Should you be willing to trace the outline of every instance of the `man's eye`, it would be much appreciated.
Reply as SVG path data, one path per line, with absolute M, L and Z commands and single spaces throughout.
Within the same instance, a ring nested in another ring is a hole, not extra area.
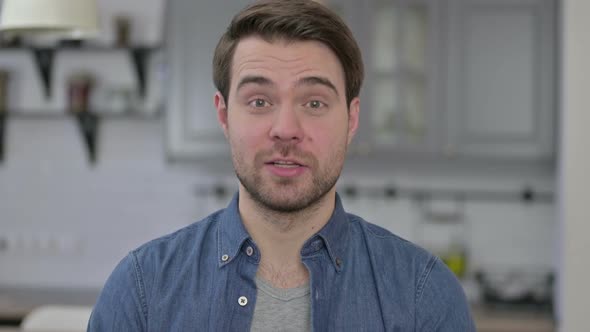
M 316 109 L 319 108 L 323 107 L 326 105 L 322 102 L 317 100 L 313 100 L 307 103 L 307 105 L 308 107 Z
M 269 104 L 269 103 L 263 99 L 258 98 L 253 100 L 249 103 L 251 107 L 262 108 L 270 105 Z

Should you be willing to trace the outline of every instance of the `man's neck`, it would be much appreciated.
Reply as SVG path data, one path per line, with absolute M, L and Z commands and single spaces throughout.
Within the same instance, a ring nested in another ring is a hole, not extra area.
M 255 201 L 244 189 L 240 187 L 239 211 L 245 227 L 257 245 L 261 253 L 261 259 L 258 272 L 258 276 L 271 283 L 274 287 L 283 288 L 291 288 L 300 286 L 308 281 L 308 272 L 301 261 L 300 252 L 304 243 L 327 223 L 333 212 L 335 204 L 335 190 L 331 191 L 315 204 L 304 210 L 292 213 L 283 213 L 266 209 Z

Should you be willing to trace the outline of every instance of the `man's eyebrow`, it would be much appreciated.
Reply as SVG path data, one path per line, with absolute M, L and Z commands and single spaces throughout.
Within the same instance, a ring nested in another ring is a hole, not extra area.
M 338 91 L 333 83 L 328 79 L 323 77 L 317 76 L 308 76 L 301 79 L 297 81 L 296 86 L 307 85 L 321 85 L 325 86 L 329 88 L 335 92 L 338 97 L 339 95 Z M 250 75 L 242 78 L 238 83 L 237 90 L 248 84 L 253 84 L 271 86 L 276 85 L 271 80 L 263 76 L 256 76 Z
M 298 86 L 303 85 L 323 85 L 329 88 L 335 92 L 338 97 L 339 94 L 334 84 L 328 79 L 323 77 L 315 76 L 308 76 L 310 77 L 305 77 L 299 80 L 296 85 Z
M 250 84 L 264 85 L 271 86 L 275 84 L 269 79 L 265 77 L 261 76 L 245 76 L 238 82 L 237 91 L 245 85 Z

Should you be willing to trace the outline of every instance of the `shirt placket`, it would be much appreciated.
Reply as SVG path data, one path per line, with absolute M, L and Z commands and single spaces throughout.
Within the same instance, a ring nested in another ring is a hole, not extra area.
M 229 254 L 222 254 L 221 261 L 228 263 L 220 268 L 225 271 L 226 281 L 216 293 L 220 295 L 210 300 L 219 302 L 217 303 L 218 311 L 214 318 L 213 326 L 215 331 L 245 331 L 249 330 L 253 317 L 256 300 L 257 291 L 255 283 L 255 277 L 257 269 L 257 261 L 254 247 L 250 245 L 246 245 L 244 249 L 238 252 L 237 256 L 233 260 Z

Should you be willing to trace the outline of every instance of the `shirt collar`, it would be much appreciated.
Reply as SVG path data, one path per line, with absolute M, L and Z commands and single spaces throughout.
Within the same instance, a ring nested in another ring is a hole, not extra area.
M 317 244 L 323 242 L 329 254 L 330 259 L 337 271 L 341 271 L 344 263 L 345 251 L 347 247 L 349 232 L 349 225 L 347 216 L 338 194 L 335 195 L 335 206 L 332 215 L 326 225 L 317 233 L 305 242 L 301 251 L 302 256 L 311 255 L 320 248 Z M 218 256 L 219 268 L 232 261 L 238 254 L 245 241 L 247 241 L 250 237 L 243 224 L 239 211 L 239 196 L 237 192 L 233 197 L 229 204 L 220 214 L 220 226 L 218 230 Z
M 335 268 L 339 272 L 343 269 L 345 254 L 350 235 L 348 218 L 338 194 L 335 195 L 335 205 L 333 213 L 326 225 L 317 233 L 308 240 L 304 245 L 301 251 L 302 256 L 310 255 L 317 251 L 320 247 L 316 244 L 323 242 L 329 254 L 331 260 Z
M 221 212 L 220 219 L 220 226 L 218 229 L 218 256 L 219 268 L 229 263 L 237 256 L 240 249 L 245 241 L 251 237 L 246 230 L 240 216 L 238 203 L 239 201 L 239 196 L 237 192 L 233 197 L 228 206 Z

